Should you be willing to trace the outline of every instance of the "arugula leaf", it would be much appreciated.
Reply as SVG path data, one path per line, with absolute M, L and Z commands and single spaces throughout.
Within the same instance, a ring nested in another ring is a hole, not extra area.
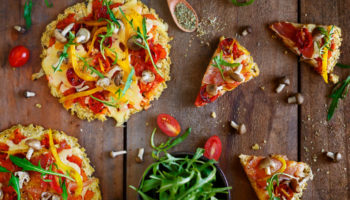
M 64 179 L 62 183 L 61 177 L 59 180 L 60 186 L 62 189 L 62 194 L 61 195 L 63 200 L 67 200 L 68 199 L 68 195 L 67 191 L 66 184 L 65 185 L 66 181 Z
M 48 174 L 57 176 L 62 177 L 64 177 L 72 181 L 76 181 L 69 176 L 64 174 L 54 172 L 50 170 L 46 170 L 41 167 L 40 163 L 38 163 L 38 166 L 33 165 L 31 162 L 24 158 L 20 158 L 12 155 L 10 155 L 10 160 L 11 160 L 13 164 L 17 165 L 17 166 L 22 168 L 22 170 L 27 171 L 33 171 L 38 172 L 45 175 Z
M 147 34 L 146 22 L 146 18 L 144 17 L 142 21 L 142 27 L 143 33 L 141 33 L 140 29 L 138 26 L 136 30 L 133 24 L 133 20 L 128 20 L 128 19 L 122 9 L 119 6 L 119 9 L 122 15 L 125 19 L 130 25 L 133 30 L 137 33 L 137 38 L 142 39 L 144 45 L 136 43 L 138 45 L 147 51 L 147 52 L 152 63 L 152 64 L 159 75 L 163 77 L 163 76 L 160 71 L 158 67 L 155 63 L 147 40 L 149 37 Z
M 10 179 L 9 181 L 9 185 L 13 187 L 17 194 L 17 200 L 20 200 L 21 198 L 20 188 L 19 183 L 19 178 L 15 176 L 12 174 Z
M 48 0 L 44 0 L 47 7 L 50 8 L 53 6 L 53 3 L 49 3 Z
M 241 64 L 239 63 L 230 63 L 226 62 L 223 58 L 223 52 L 220 52 L 220 55 L 217 56 L 213 58 L 214 62 L 212 65 L 217 68 L 218 68 L 221 74 L 223 80 L 225 80 L 224 73 L 224 71 L 221 66 L 225 66 L 233 68 L 237 67 Z
M 234 5 L 239 6 L 247 6 L 252 4 L 255 0 L 250 0 L 243 2 L 238 2 L 238 0 L 231 0 Z
M 113 53 L 115 55 L 115 59 L 112 64 L 113 65 L 117 64 L 118 58 L 118 53 L 114 50 L 110 48 L 106 47 L 104 48 L 107 49 Z
M 105 51 L 104 41 L 109 37 L 111 37 L 113 35 L 114 31 L 116 28 L 115 24 L 109 20 L 107 19 L 103 19 L 106 20 L 108 22 L 107 26 L 107 30 L 105 34 L 103 35 L 104 34 L 97 35 L 101 38 L 100 43 L 100 51 L 104 59 L 106 59 L 104 51 Z
M 117 101 L 112 97 L 111 96 L 112 101 L 111 102 L 102 100 L 95 97 L 91 95 L 90 96 L 91 98 L 104 104 L 105 105 L 112 107 L 118 108 L 119 106 L 117 105 L 118 101 Z
M 334 33 L 334 25 L 333 25 L 330 30 L 329 33 L 325 28 L 321 27 L 318 27 L 318 30 L 320 30 L 321 34 L 324 35 L 324 43 L 320 48 L 320 44 L 318 42 L 317 44 L 320 50 L 320 52 L 319 52 L 321 56 L 324 54 L 325 50 L 326 49 L 330 50 L 331 48 L 331 43 Z
M 112 2 L 112 1 L 103 0 L 103 5 L 106 6 L 107 10 L 107 12 L 110 18 L 113 22 L 117 24 L 118 28 L 122 27 L 121 26 L 119 23 L 119 22 L 116 18 L 113 12 L 110 8 L 110 6 Z
M 32 9 L 32 0 L 27 0 L 25 1 L 24 10 L 24 16 L 27 29 L 29 29 L 31 27 L 32 23 L 31 17 Z
M 127 90 L 130 88 L 132 81 L 133 76 L 135 72 L 134 68 L 132 67 L 131 66 L 131 71 L 128 76 L 127 79 L 126 83 L 125 84 L 124 88 L 122 92 L 122 96 L 123 96 L 125 95 Z
M 53 70 L 54 68 L 54 73 L 58 71 L 61 71 L 60 68 L 64 60 L 68 58 L 68 49 L 70 46 L 76 44 L 73 42 L 75 38 L 75 36 L 70 30 L 68 38 L 69 36 L 69 38 L 68 42 L 64 45 L 64 48 L 59 58 L 59 60 L 56 66 L 52 66 Z
M 350 77 L 349 75 L 346 79 L 336 85 L 333 90 L 330 96 L 332 98 L 332 102 L 331 103 L 328 111 L 327 120 L 330 120 L 333 116 L 336 108 L 337 108 L 339 100 L 341 99 L 345 99 L 346 95 L 347 96 L 350 86 Z
M 350 66 L 348 65 L 338 63 L 335 65 L 341 68 L 350 68 Z
M 0 166 L 0 172 L 9 172 L 7 173 L 11 172 L 4 167 Z
M 105 76 L 100 72 L 93 67 L 94 66 L 89 65 L 89 64 L 85 58 L 78 56 L 78 57 L 82 62 L 83 60 L 84 66 L 83 70 L 84 69 L 87 68 L 91 70 L 92 71 L 91 74 L 93 73 L 97 74 L 100 78 L 105 78 Z

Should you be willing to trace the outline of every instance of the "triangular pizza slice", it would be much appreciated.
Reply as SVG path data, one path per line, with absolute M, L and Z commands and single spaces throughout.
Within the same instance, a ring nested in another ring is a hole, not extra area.
M 280 155 L 272 155 L 267 157 L 259 156 L 243 155 L 239 155 L 240 161 L 249 180 L 259 199 L 260 200 L 280 199 L 281 200 L 298 200 L 302 197 L 303 191 L 306 188 L 308 180 L 312 180 L 313 178 L 312 170 L 306 163 L 289 160 L 286 156 Z
M 220 42 L 217 48 L 203 77 L 200 90 L 195 102 L 195 105 L 198 107 L 203 106 L 214 101 L 221 96 L 226 92 L 232 90 L 242 83 L 246 82 L 259 75 L 259 70 L 257 64 L 253 60 L 249 52 L 236 41 L 232 38 L 221 37 Z
M 336 75 L 332 74 L 334 66 L 335 66 L 338 60 L 340 55 L 341 37 L 341 29 L 334 25 L 324 25 L 306 24 L 302 24 L 287 22 L 278 22 L 270 25 L 270 27 L 277 35 L 289 49 L 302 58 L 302 62 L 303 61 L 310 64 L 323 78 L 327 84 L 329 79 L 333 82 L 337 82 L 338 77 Z

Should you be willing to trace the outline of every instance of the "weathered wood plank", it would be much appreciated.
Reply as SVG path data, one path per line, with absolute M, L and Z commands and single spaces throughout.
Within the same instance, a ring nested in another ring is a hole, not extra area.
M 321 77 L 317 74 L 305 64 L 301 64 L 301 91 L 306 97 L 306 103 L 301 106 L 301 144 L 300 146 L 301 160 L 310 163 L 315 173 L 315 180 L 308 186 L 308 190 L 303 199 L 350 199 L 350 194 L 348 186 L 350 182 L 349 174 L 348 170 L 350 162 L 347 155 L 349 154 L 349 142 L 350 131 L 347 127 L 349 126 L 349 103 L 348 99 L 343 102 L 341 102 L 332 120 L 328 122 L 326 119 L 330 99 L 326 97 L 331 93 L 332 84 L 327 85 L 323 82 Z M 350 60 L 348 56 L 350 46 L 349 45 L 350 39 L 349 35 L 350 27 L 349 19 L 350 15 L 347 8 L 350 6 L 350 2 L 345 0 L 329 1 L 307 0 L 301 0 L 301 23 L 334 24 L 342 28 L 343 37 L 341 62 L 350 64 Z M 331 163 L 321 151 L 325 151 L 340 152 L 343 156 L 343 160 L 339 163 Z M 336 72 L 340 75 L 342 79 L 349 75 L 348 70 L 336 68 Z
M 123 199 L 123 157 L 113 159 L 109 158 L 108 154 L 110 150 L 119 150 L 123 149 L 123 129 L 114 127 L 115 124 L 111 119 L 104 123 L 95 121 L 91 123 L 79 119 L 68 112 L 59 104 L 57 99 L 51 96 L 45 78 L 39 80 L 34 82 L 30 80 L 31 74 L 38 71 L 41 67 L 40 62 L 41 47 L 40 38 L 46 24 L 55 19 L 58 13 L 62 12 L 65 8 L 80 1 L 63 0 L 61 1 L 53 1 L 54 6 L 51 8 L 46 8 L 44 1 L 34 1 L 32 16 L 33 24 L 32 28 L 24 35 L 12 34 L 12 26 L 24 23 L 22 14 L 24 1 L 3 1 L 0 5 L 0 20 L 2 27 L 0 30 L 2 37 L 0 41 L 0 107 L 1 118 L 0 123 L 0 131 L 16 124 L 35 124 L 64 131 L 68 134 L 77 137 L 81 145 L 86 148 L 87 153 L 96 169 L 95 176 L 99 178 L 101 182 L 101 187 L 104 199 Z M 22 67 L 14 70 L 9 66 L 7 58 L 9 50 L 16 45 L 24 45 L 29 48 L 31 55 L 29 63 Z M 37 96 L 29 99 L 25 99 L 22 94 L 24 90 L 30 90 L 35 92 Z M 41 109 L 34 107 L 38 103 L 42 105 Z
M 198 147 L 203 147 L 206 140 L 212 135 L 217 134 L 223 142 L 223 152 L 220 161 L 220 165 L 226 174 L 232 188 L 232 199 L 256 199 L 255 195 L 241 167 L 237 156 L 241 153 L 254 154 L 260 154 L 279 153 L 286 154 L 292 159 L 297 159 L 297 144 L 298 132 L 297 106 L 290 106 L 285 103 L 287 92 L 278 95 L 273 92 L 276 86 L 276 78 L 286 75 L 290 77 L 292 84 L 288 89 L 288 93 L 297 92 L 297 66 L 296 57 L 290 54 L 284 55 L 285 48 L 277 40 L 273 40 L 267 28 L 268 23 L 280 20 L 297 21 L 297 1 L 256 1 L 252 6 L 236 8 L 228 1 L 209 1 L 205 3 L 193 0 L 189 3 L 191 3 L 202 19 L 216 19 L 224 28 L 218 31 L 214 31 L 202 38 L 210 43 L 210 47 L 201 44 L 194 34 L 183 33 L 175 27 L 167 10 L 166 2 L 149 1 L 149 5 L 157 10 L 170 26 L 169 32 L 174 38 L 171 54 L 173 64 L 171 70 L 172 79 L 160 99 L 153 103 L 153 107 L 147 111 L 132 117 L 127 126 L 127 146 L 128 150 L 127 167 L 127 184 L 137 186 L 144 170 L 152 161 L 149 141 L 151 132 L 156 126 L 155 117 L 161 113 L 169 113 L 178 119 L 183 128 L 192 127 L 193 131 L 188 140 L 171 151 L 193 151 Z M 246 37 L 237 39 L 251 52 L 261 71 L 261 76 L 227 94 L 214 103 L 202 108 L 195 108 L 193 104 L 197 94 L 203 74 L 216 47 L 220 36 L 222 35 L 234 37 L 241 27 L 251 25 L 254 33 Z M 230 127 L 228 122 L 233 119 L 246 124 L 249 132 L 242 136 L 236 135 Z M 144 147 L 146 151 L 144 164 L 135 164 L 135 157 L 139 147 Z M 129 188 L 127 194 L 127 199 L 136 199 L 136 193 Z M 250 147 L 256 143 L 262 145 L 262 150 L 254 151 Z M 217 115 L 216 119 L 211 118 L 210 114 L 215 111 Z M 264 86 L 265 90 L 261 90 L 259 86 Z M 196 38 L 191 42 L 191 38 Z M 159 132 L 158 136 L 163 135 Z

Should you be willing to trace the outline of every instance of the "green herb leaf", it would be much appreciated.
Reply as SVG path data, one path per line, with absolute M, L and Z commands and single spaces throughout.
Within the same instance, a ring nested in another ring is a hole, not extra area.
M 112 2 L 112 1 L 103 0 L 103 5 L 106 6 L 107 10 L 107 12 L 111 20 L 115 23 L 116 23 L 119 28 L 121 27 L 118 20 L 116 18 L 113 12 L 110 8 L 110 6 Z
M 113 53 L 115 55 L 115 59 L 112 64 L 113 65 L 117 64 L 118 58 L 118 53 L 114 50 L 110 48 L 106 47 L 104 48 L 107 49 Z
M 11 172 L 4 167 L 0 166 L 0 172 L 6 172 L 8 173 Z
M 91 95 L 90 96 L 91 98 L 102 103 L 107 106 L 118 108 L 119 106 L 117 105 L 118 101 L 117 101 L 112 97 L 111 96 L 112 101 L 111 102 L 102 100 L 95 97 Z
M 347 78 L 340 83 L 337 84 L 334 88 L 330 96 L 332 98 L 332 102 L 331 103 L 328 111 L 327 120 L 329 120 L 333 117 L 335 110 L 336 109 L 338 105 L 339 99 L 344 99 L 348 93 L 350 84 L 350 76 L 347 77 Z
M 133 76 L 135 72 L 134 68 L 132 67 L 131 66 L 131 71 L 128 76 L 127 79 L 126 83 L 125 84 L 124 88 L 122 92 L 122 96 L 123 96 L 125 95 L 127 90 L 130 88 L 132 81 Z
M 78 57 L 82 62 L 83 60 L 84 66 L 83 70 L 84 69 L 86 68 L 89 69 L 94 73 L 96 74 L 101 78 L 105 78 L 105 76 L 100 72 L 93 67 L 94 66 L 89 65 L 89 64 L 85 58 L 78 56 Z
M 133 20 L 128 20 L 128 19 L 122 9 L 119 6 L 119 9 L 122 15 L 125 19 L 130 25 L 133 30 L 137 33 L 138 38 L 141 38 L 143 42 L 144 45 L 140 44 L 136 44 L 138 45 L 146 50 L 152 63 L 152 64 L 157 72 L 162 78 L 163 76 L 158 67 L 155 63 L 147 40 L 148 38 L 146 26 L 146 18 L 144 17 L 142 21 L 142 25 L 143 33 L 141 33 L 140 29 L 138 26 L 136 30 L 133 24 Z
M 222 66 L 225 66 L 233 68 L 240 66 L 240 63 L 229 63 L 223 59 L 223 52 L 220 52 L 220 55 L 217 56 L 213 58 L 214 63 L 212 65 L 217 68 L 219 69 L 221 75 L 223 80 L 225 80 L 224 74 L 224 70 L 223 70 Z
M 33 171 L 38 172 L 45 175 L 48 174 L 57 176 L 62 177 L 64 177 L 72 181 L 76 181 L 70 177 L 70 176 L 59 173 L 54 172 L 49 170 L 46 170 L 41 167 L 40 163 L 39 162 L 38 166 L 33 165 L 31 162 L 24 158 L 20 158 L 15 156 L 10 155 L 10 160 L 11 160 L 13 164 L 17 165 L 17 166 L 22 168 L 22 170 L 27 171 Z
M 19 183 L 19 178 L 15 176 L 12 174 L 10 179 L 9 181 L 9 185 L 13 187 L 17 194 L 17 200 L 20 200 L 21 198 L 20 188 Z
M 62 188 L 62 194 L 61 195 L 63 200 L 67 200 L 68 199 L 68 195 L 66 186 L 66 182 L 64 179 L 62 183 L 61 179 L 61 177 L 59 180 L 61 188 Z
M 239 0 L 231 0 L 234 5 L 239 6 L 247 6 L 252 4 L 255 0 L 250 0 L 243 2 L 239 2 Z
M 320 29 L 321 34 L 325 35 L 324 36 L 324 44 L 320 47 L 319 47 L 320 51 L 320 56 L 322 56 L 327 48 L 329 51 L 331 48 L 331 43 L 334 33 L 334 24 L 329 32 L 328 34 L 328 32 L 325 28 L 321 27 L 318 27 L 319 31 Z M 319 42 L 318 44 L 317 42 L 318 46 L 319 46 Z
M 338 63 L 335 65 L 341 68 L 350 68 L 350 65 L 347 65 Z
M 46 5 L 46 7 L 51 8 L 53 5 L 53 3 L 49 3 L 49 1 L 48 0 L 44 0 Z
M 24 16 L 27 29 L 29 29 L 31 27 L 32 23 L 31 17 L 32 7 L 32 0 L 27 0 L 25 1 L 24 10 Z
M 106 59 L 105 55 L 104 50 L 105 49 L 104 42 L 107 38 L 112 36 L 114 32 L 115 28 L 116 30 L 116 25 L 111 21 L 107 19 L 103 19 L 108 22 L 107 26 L 107 30 L 105 34 L 103 35 L 104 34 L 97 35 L 101 38 L 100 43 L 100 51 L 104 59 Z
M 64 45 L 64 48 L 59 58 L 59 60 L 56 66 L 52 66 L 53 70 L 54 68 L 54 73 L 58 71 L 62 71 L 61 70 L 60 68 L 63 62 L 67 57 L 68 59 L 68 49 L 70 46 L 76 44 L 73 42 L 75 38 L 75 36 L 70 30 L 68 38 L 69 36 L 69 38 L 68 42 Z

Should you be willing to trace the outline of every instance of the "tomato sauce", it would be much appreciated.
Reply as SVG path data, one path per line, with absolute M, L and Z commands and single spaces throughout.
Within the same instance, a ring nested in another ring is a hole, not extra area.
M 56 28 L 59 29 L 63 30 L 65 27 L 74 22 L 75 22 L 75 15 L 76 14 L 72 13 L 70 14 L 65 18 L 57 23 Z
M 96 100 L 92 98 L 89 98 L 89 101 L 87 106 L 90 110 L 96 114 L 102 113 L 104 111 L 105 107 L 103 103 Z M 106 100 L 103 92 L 99 92 L 95 93 L 91 96 L 95 96 L 94 97 L 104 101 Z
M 13 142 L 15 144 L 19 144 L 22 140 L 26 138 L 27 137 L 23 136 L 19 130 L 20 129 L 16 129 L 13 133 L 14 134 L 10 136 L 10 138 Z

